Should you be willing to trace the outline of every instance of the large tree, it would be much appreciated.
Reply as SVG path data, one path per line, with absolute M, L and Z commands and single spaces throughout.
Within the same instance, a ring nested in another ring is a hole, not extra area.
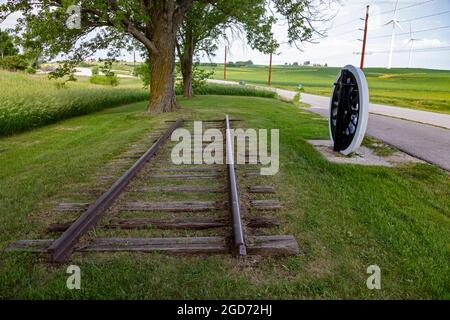
M 176 33 L 186 13 L 196 0 L 83 0 L 37 0 L 33 1 L 19 0 L 9 0 L 4 4 L 0 6 L 0 13 L 4 16 L 16 11 L 23 13 L 23 18 L 19 20 L 19 24 L 23 29 L 32 30 L 35 36 L 39 35 L 45 46 L 46 53 L 55 56 L 60 53 L 70 54 L 72 58 L 80 59 L 97 49 L 102 49 L 110 47 L 118 48 L 130 45 L 133 39 L 141 44 L 148 54 L 151 65 L 150 98 L 148 110 L 153 113 L 171 111 L 178 108 L 174 91 L 174 77 Z M 70 5 L 78 5 L 81 9 L 81 23 L 80 28 L 70 29 L 66 27 L 66 22 L 70 16 L 67 10 Z M 98 33 L 92 38 L 92 32 Z
M 257 34 L 261 37 L 268 37 L 273 19 L 266 15 L 266 1 L 256 0 L 216 0 L 212 6 L 210 3 L 195 3 L 187 14 L 178 32 L 177 39 L 177 51 L 180 63 L 183 80 L 184 94 L 187 98 L 192 96 L 193 68 L 194 57 L 201 52 L 210 55 L 217 49 L 218 39 L 226 37 L 226 30 L 229 29 L 233 31 L 243 31 L 242 26 L 247 26 L 246 31 L 250 34 Z
M 317 23 L 331 19 L 329 7 L 333 0 L 326 1 L 322 0 L 216 0 L 213 6 L 209 3 L 195 3 L 187 14 L 178 32 L 177 41 L 177 51 L 180 62 L 183 79 L 184 95 L 191 98 L 193 91 L 192 87 L 193 79 L 193 65 L 194 57 L 200 54 L 212 55 L 217 48 L 219 39 L 227 39 L 230 34 L 240 36 L 245 35 L 248 44 L 253 48 L 265 53 L 275 53 L 280 43 L 273 37 L 272 28 L 274 24 L 281 20 L 287 27 L 287 40 L 289 44 L 297 46 L 304 42 L 313 42 L 317 37 L 323 36 L 323 31 L 317 27 Z

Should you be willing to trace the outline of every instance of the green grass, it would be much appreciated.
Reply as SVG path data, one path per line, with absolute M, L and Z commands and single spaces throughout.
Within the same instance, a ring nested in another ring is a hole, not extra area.
M 111 86 L 116 86 L 119 84 L 119 80 L 117 76 L 110 76 L 98 75 L 94 75 L 90 77 L 89 81 L 93 84 Z
M 315 116 L 299 109 L 295 105 L 272 99 L 218 96 L 200 96 L 191 100 L 180 99 L 183 109 L 173 114 L 153 117 L 144 114 L 146 103 L 138 103 L 74 118 L 28 132 L 0 139 L 0 268 L 0 298 L 107 298 L 122 299 L 145 298 L 171 299 L 238 298 L 359 298 L 364 299 L 387 298 L 435 298 L 450 299 L 450 270 L 448 260 L 450 253 L 450 183 L 448 174 L 430 165 L 418 164 L 394 168 L 384 168 L 329 163 L 304 140 L 308 139 L 327 138 L 327 121 L 312 120 Z M 111 159 L 129 148 L 166 119 L 181 115 L 199 119 L 223 117 L 227 112 L 231 117 L 245 120 L 245 127 L 266 128 L 280 128 L 281 173 L 262 181 L 275 186 L 285 208 L 276 214 L 283 224 L 274 232 L 295 235 L 302 253 L 294 257 L 236 259 L 229 256 L 189 257 L 154 254 L 76 254 L 71 262 L 60 266 L 48 264 L 33 254 L 3 252 L 3 248 L 12 241 L 19 239 L 47 238 L 45 231 L 48 221 L 63 218 L 49 210 L 76 186 L 94 181 L 96 175 Z M 82 271 L 82 291 L 70 291 L 65 288 L 68 264 L 78 264 Z M 382 290 L 371 291 L 366 288 L 367 267 L 373 264 L 380 265 L 382 274 Z
M 450 71 L 423 69 L 403 69 L 365 68 L 365 73 L 368 81 L 371 102 L 446 113 L 450 113 Z M 325 95 L 329 96 L 333 85 L 340 68 L 328 67 L 292 67 L 274 66 L 273 71 L 273 86 L 294 90 L 299 83 L 303 85 L 306 93 Z M 243 80 L 254 84 L 267 85 L 268 66 L 255 66 L 246 68 L 227 68 L 227 79 L 235 81 Z M 209 70 L 215 70 L 214 78 L 223 79 L 222 67 L 202 67 Z
M 141 88 L 136 80 L 122 81 L 122 85 L 112 88 L 89 84 L 87 79 L 81 78 L 76 82 L 68 82 L 64 88 L 59 87 L 57 82 L 48 80 L 46 76 L 30 75 L 0 71 L 0 98 L 2 102 L 0 106 L 0 135 L 6 135 L 51 123 L 67 118 L 100 110 L 124 104 L 148 99 L 148 91 Z
M 261 90 L 253 88 L 242 86 L 233 86 L 223 85 L 207 84 L 207 85 L 194 89 L 194 95 L 218 95 L 241 96 L 249 96 L 267 98 L 274 98 L 278 95 L 276 93 L 268 90 Z M 177 86 L 177 94 L 182 95 L 182 88 Z

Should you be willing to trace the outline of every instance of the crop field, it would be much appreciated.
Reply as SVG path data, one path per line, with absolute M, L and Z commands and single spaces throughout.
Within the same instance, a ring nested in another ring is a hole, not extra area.
M 144 100 L 148 98 L 148 91 L 141 88 L 137 80 L 120 79 L 121 83 L 116 88 L 88 84 L 87 78 L 81 78 L 75 82 L 69 82 L 62 88 L 59 82 L 48 80 L 46 75 L 29 75 L 4 71 L 0 71 L 0 98 L 2 102 L 0 106 L 0 135 L 10 134 L 32 128 L 55 122 L 59 120 L 128 103 Z
M 371 102 L 446 113 L 450 113 L 450 71 L 423 69 L 393 69 L 389 70 L 382 68 L 366 68 L 365 72 L 369 86 Z M 330 95 L 332 86 L 340 69 L 333 67 L 309 67 L 275 66 L 273 70 L 273 86 L 287 89 L 296 90 L 297 85 L 301 83 L 307 93 L 323 95 Z M 268 66 L 255 66 L 253 67 L 227 68 L 227 80 L 238 81 L 242 80 L 252 84 L 267 85 L 268 71 Z M 215 72 L 214 79 L 223 79 L 223 66 L 212 67 L 201 67 Z

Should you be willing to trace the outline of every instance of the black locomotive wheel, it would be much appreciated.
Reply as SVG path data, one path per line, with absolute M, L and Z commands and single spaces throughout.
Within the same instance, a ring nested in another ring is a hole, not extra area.
M 334 150 L 339 151 L 347 149 L 352 142 L 359 124 L 360 114 L 360 97 L 356 78 L 350 71 L 343 69 L 340 76 L 335 84 L 330 111 L 330 120 L 331 132 L 334 143 Z

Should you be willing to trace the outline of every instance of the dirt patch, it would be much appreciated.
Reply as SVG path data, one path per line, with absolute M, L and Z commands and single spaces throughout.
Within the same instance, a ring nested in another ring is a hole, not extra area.
M 381 141 L 377 141 L 366 146 L 362 146 L 355 152 L 347 156 L 341 154 L 341 153 L 333 151 L 330 140 L 308 140 L 308 142 L 328 160 L 331 162 L 338 163 L 381 166 L 391 167 L 403 164 L 414 163 L 425 163 L 425 162 L 417 158 L 411 156 L 403 152 L 385 144 Z M 389 150 L 389 153 L 384 151 Z
M 406 74 L 383 74 L 377 77 L 380 79 L 400 78 L 409 78 L 413 77 L 415 78 L 422 77 L 427 74 L 423 73 L 408 73 Z

